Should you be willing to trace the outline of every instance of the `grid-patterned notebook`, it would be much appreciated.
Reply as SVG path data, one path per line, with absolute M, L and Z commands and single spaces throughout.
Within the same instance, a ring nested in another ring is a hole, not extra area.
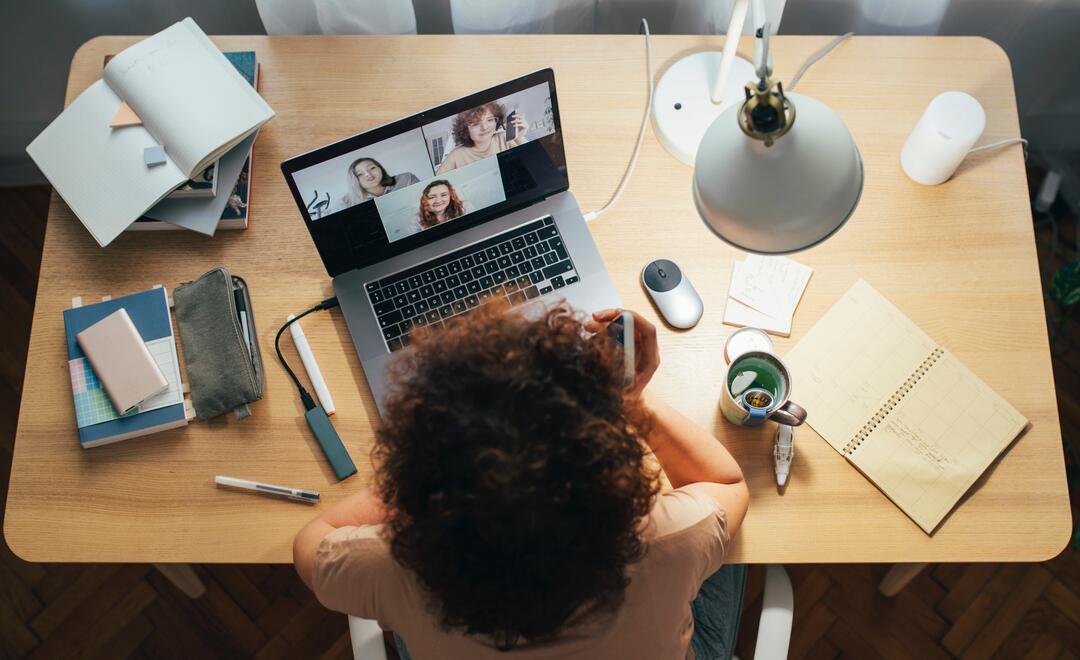
M 78 306 L 64 311 L 65 331 L 79 440 L 82 447 L 88 448 L 181 426 L 187 423 L 188 413 L 183 394 L 175 341 L 165 288 L 157 287 L 149 290 L 85 306 Z M 130 413 L 123 416 L 116 410 L 76 339 L 76 334 L 122 308 L 126 310 L 155 362 L 169 384 L 165 390 L 143 402 Z
M 900 311 L 861 279 L 821 318 L 785 359 L 799 388 L 798 400 L 809 411 L 807 423 L 881 489 L 887 496 L 929 535 L 988 466 L 1026 426 L 1027 420 L 944 348 L 939 346 Z

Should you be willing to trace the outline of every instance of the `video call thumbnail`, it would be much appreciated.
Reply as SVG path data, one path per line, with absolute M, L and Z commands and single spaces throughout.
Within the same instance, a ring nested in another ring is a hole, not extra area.
M 555 125 L 548 85 L 541 84 L 437 120 L 417 128 L 293 173 L 294 183 L 306 203 L 308 216 L 314 222 L 364 203 L 373 202 L 387 240 L 393 242 L 507 200 L 507 195 L 497 155 L 554 133 Z

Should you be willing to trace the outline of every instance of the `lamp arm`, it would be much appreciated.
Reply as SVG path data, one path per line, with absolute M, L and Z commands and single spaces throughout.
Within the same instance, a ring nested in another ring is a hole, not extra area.
M 719 105 L 724 101 L 724 91 L 731 71 L 739 40 L 746 18 L 751 0 L 735 0 L 723 48 L 721 61 L 718 73 L 712 88 L 711 99 L 713 103 Z M 755 6 L 763 0 L 754 0 Z
M 762 81 L 767 81 L 771 76 L 773 71 L 772 60 L 772 55 L 769 40 L 770 23 L 766 22 L 762 25 L 755 28 L 755 49 L 754 62 L 755 72 Z
M 755 36 L 754 47 L 754 67 L 759 76 L 765 78 L 771 77 L 773 70 L 773 61 L 771 49 L 768 42 L 771 29 L 771 24 L 767 19 L 763 4 L 764 0 L 753 0 L 752 9 L 752 18 Z M 761 70 L 763 63 L 766 69 L 763 75 Z

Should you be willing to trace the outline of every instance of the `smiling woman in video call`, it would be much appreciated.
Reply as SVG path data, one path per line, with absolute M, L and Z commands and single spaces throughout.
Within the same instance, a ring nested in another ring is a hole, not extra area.
M 457 193 L 450 182 L 444 179 L 440 179 L 431 182 L 424 189 L 420 198 L 420 208 L 417 219 L 417 231 L 422 231 L 456 218 L 470 212 L 469 206 L 458 197 Z
M 460 113 L 454 119 L 451 130 L 455 147 L 440 164 L 437 170 L 437 175 L 491 156 L 524 143 L 527 129 L 527 120 L 521 111 L 513 111 L 510 119 L 516 134 L 512 140 L 506 140 L 507 114 L 504 106 L 496 100 Z
M 379 162 L 369 157 L 360 157 L 352 162 L 348 168 L 352 189 L 344 198 L 344 206 L 351 206 L 419 182 L 418 177 L 411 172 L 403 172 L 396 175 L 390 175 Z

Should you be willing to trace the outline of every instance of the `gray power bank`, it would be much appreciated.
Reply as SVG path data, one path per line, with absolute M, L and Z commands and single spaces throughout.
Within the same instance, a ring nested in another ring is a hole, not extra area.
M 335 430 L 321 405 L 306 411 L 305 417 L 320 446 L 331 466 L 338 480 L 342 480 L 356 473 L 356 467 Z

